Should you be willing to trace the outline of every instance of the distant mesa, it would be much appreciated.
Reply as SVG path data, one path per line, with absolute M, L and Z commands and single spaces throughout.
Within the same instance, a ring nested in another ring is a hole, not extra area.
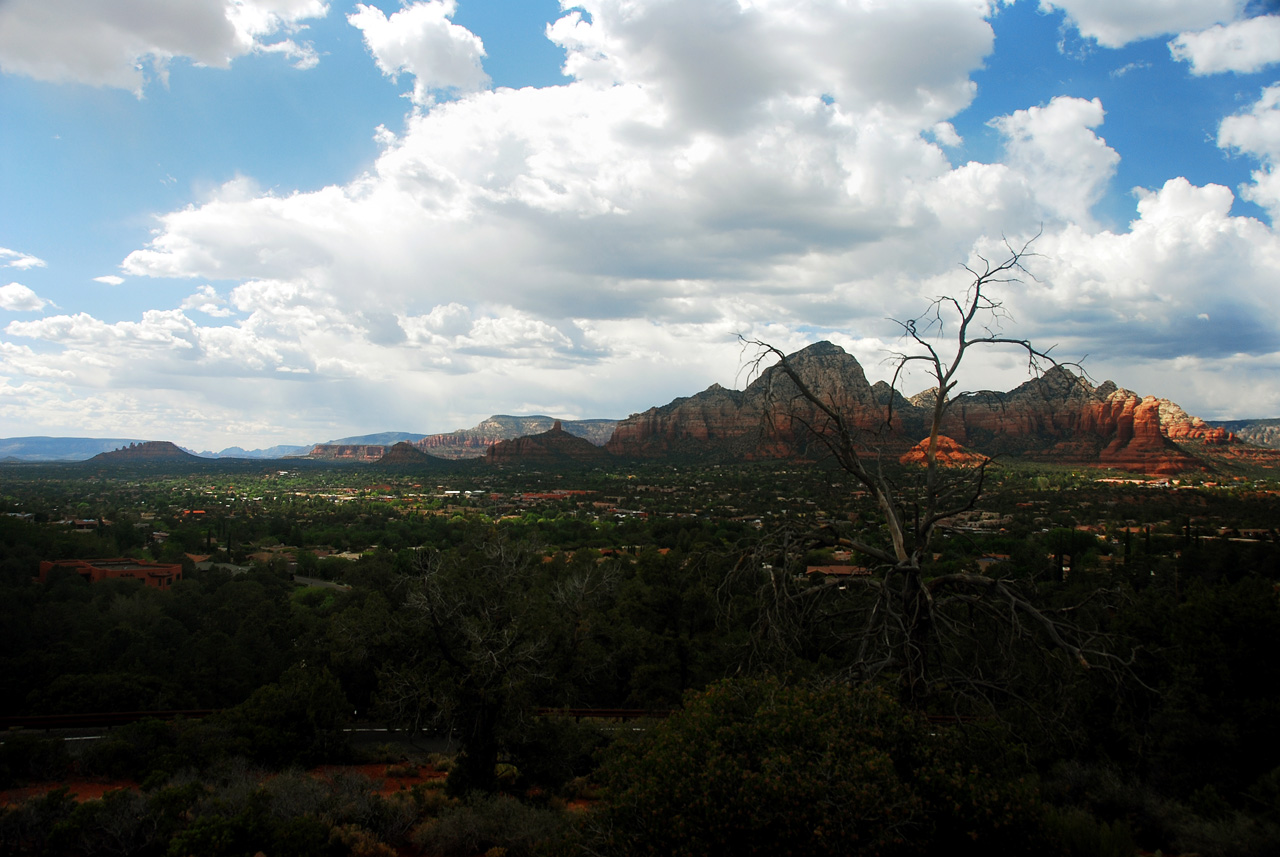
M 608 442 L 613 433 L 618 421 L 609 419 L 559 420 L 543 415 L 521 416 L 493 415 L 473 428 L 427 436 L 414 443 L 419 449 L 441 458 L 454 459 L 485 457 L 490 448 L 504 441 L 546 432 L 558 425 L 563 432 L 582 439 L 595 446 L 602 447 Z
M 127 444 L 141 442 L 135 438 L 102 438 L 27 436 L 0 439 L 0 453 L 6 461 L 14 460 L 35 462 L 42 461 L 80 461 L 87 460 L 100 453 L 117 449 Z
M 358 462 L 369 463 L 379 461 L 386 453 L 389 447 L 379 444 L 318 444 L 312 448 L 304 455 L 295 457 L 317 460 L 340 462 Z
M 402 437 L 419 450 L 435 458 L 453 460 L 484 458 L 491 446 L 504 441 L 548 431 L 556 421 L 553 417 L 541 415 L 525 416 L 493 415 L 472 428 L 414 438 Z M 377 462 L 391 449 L 390 443 L 367 442 L 317 444 L 302 457 L 315 460 L 342 462 Z M 608 419 L 562 421 L 562 429 L 572 435 L 580 437 L 597 446 L 607 443 L 618 421 Z
M 90 462 L 107 463 L 179 462 L 199 462 L 204 460 L 199 457 L 186 452 L 171 442 L 165 441 L 145 441 L 131 444 L 115 450 L 98 454 L 89 459 Z
M 560 420 L 555 420 L 549 430 L 538 434 L 498 442 L 489 448 L 485 457 L 486 462 L 491 464 L 514 463 L 534 463 L 557 464 L 589 463 L 607 460 L 611 457 L 608 452 L 584 438 L 573 435 L 564 430 Z

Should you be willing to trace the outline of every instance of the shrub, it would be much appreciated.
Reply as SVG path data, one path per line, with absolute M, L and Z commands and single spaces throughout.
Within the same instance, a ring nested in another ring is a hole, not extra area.
M 635 742 L 620 742 L 607 760 L 603 774 L 610 793 L 604 823 L 610 847 L 622 854 L 689 855 L 712 853 L 838 855 L 1042 853 L 1041 809 L 1032 789 L 1016 781 L 1001 781 L 971 762 L 952 737 L 874 689 L 786 687 L 774 681 L 729 680 L 687 697 L 684 708 Z
M 600 729 L 594 725 L 576 722 L 569 718 L 546 717 L 531 721 L 521 732 L 519 740 L 508 744 L 508 751 L 519 767 L 522 785 L 559 790 L 574 778 L 583 776 L 594 770 L 596 754 L 607 742 Z
M 17 734 L 6 737 L 0 748 L 0 787 L 7 787 L 23 780 L 57 780 L 65 775 L 72 763 L 63 740 L 41 738 L 33 735 Z
M 1073 806 L 1062 809 L 1052 809 L 1047 814 L 1047 827 L 1054 841 L 1058 843 L 1066 857 L 1133 857 L 1137 850 L 1131 830 L 1125 822 L 1119 821 L 1112 824 L 1097 820 L 1085 810 Z
M 414 844 L 425 851 L 445 857 L 467 857 L 501 848 L 508 857 L 531 857 L 542 847 L 565 836 L 571 826 L 570 820 L 565 814 L 527 806 L 511 796 L 496 795 L 488 797 L 477 797 L 471 802 L 446 809 L 435 821 L 419 826 L 413 837 Z

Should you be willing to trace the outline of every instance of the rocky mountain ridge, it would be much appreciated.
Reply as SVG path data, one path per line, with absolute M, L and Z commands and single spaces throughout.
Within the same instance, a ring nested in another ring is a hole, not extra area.
M 561 420 L 556 420 L 550 429 L 542 433 L 501 441 L 488 448 L 484 461 L 490 464 L 513 463 L 539 463 L 549 465 L 581 464 L 607 460 L 611 457 L 607 451 L 584 438 L 571 434 L 563 429 Z
M 93 456 L 88 462 L 102 463 L 123 464 L 158 462 L 200 462 L 201 458 L 185 451 L 169 441 L 144 441 L 130 444 L 120 448 Z
M 561 421 L 545 415 L 520 416 L 493 415 L 472 428 L 418 437 L 403 437 L 398 440 L 410 443 L 420 451 L 436 458 L 454 460 L 484 457 L 488 449 L 499 442 L 549 431 L 555 423 L 562 423 L 563 431 L 601 447 L 609 440 L 617 421 L 606 419 L 570 420 Z M 301 458 L 342 462 L 377 462 L 392 448 L 392 443 L 328 443 L 313 445 Z
M 1229 430 L 1207 424 L 1168 400 L 1138 394 L 1108 381 L 1096 386 L 1064 367 L 1056 367 L 1008 392 L 979 392 L 954 399 L 941 430 L 958 444 L 986 455 L 1012 455 L 1062 463 L 1110 467 L 1158 475 L 1207 467 L 1185 444 L 1224 446 L 1239 442 Z M 801 395 L 782 370 L 775 366 L 763 371 L 745 390 L 735 391 L 716 386 L 621 420 L 606 448 L 617 456 L 651 458 L 684 453 L 753 459 L 822 454 L 820 436 L 830 421 Z M 789 362 L 809 388 L 820 393 L 858 431 L 867 447 L 903 452 L 927 432 L 936 393 L 928 389 L 906 400 L 882 382 L 870 386 L 858 361 L 830 342 L 820 342 L 789 356 Z M 885 408 L 892 395 L 894 408 Z
M 608 455 L 636 459 L 688 456 L 704 459 L 739 460 L 823 456 L 820 435 L 828 418 L 799 394 L 786 373 L 776 365 L 762 370 L 743 391 L 717 385 L 621 420 L 558 421 L 546 416 L 494 415 L 473 428 L 427 436 L 390 432 L 315 445 L 302 457 L 333 462 L 419 464 L 441 459 L 486 458 L 492 462 L 606 460 Z M 1072 465 L 1103 466 L 1154 474 L 1209 468 L 1230 460 L 1280 467 L 1280 456 L 1264 446 L 1280 445 L 1280 420 L 1246 420 L 1213 424 L 1193 416 L 1169 399 L 1144 396 L 1107 381 L 1099 385 L 1061 366 L 1006 392 L 985 391 L 956 397 L 941 429 L 966 454 L 1011 456 Z M 789 356 L 792 366 L 854 426 L 865 445 L 901 457 L 926 433 L 935 393 L 927 389 L 908 399 L 882 381 L 870 385 L 858 361 L 830 342 L 819 342 Z M 108 441 L 79 438 L 11 438 L 11 459 L 62 460 L 87 457 L 90 449 L 110 449 L 103 461 L 188 461 L 195 457 L 167 442 Z

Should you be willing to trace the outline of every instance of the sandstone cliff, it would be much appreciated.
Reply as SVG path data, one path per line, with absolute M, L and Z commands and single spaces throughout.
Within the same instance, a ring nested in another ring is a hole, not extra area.
M 790 378 L 775 365 L 763 371 L 744 391 L 729 390 L 716 383 L 701 393 L 631 416 L 619 423 L 605 449 L 616 455 L 649 458 L 672 454 L 695 454 L 711 452 L 745 458 L 782 457 L 807 453 L 816 441 L 814 431 L 820 431 L 828 419 L 802 396 Z M 888 396 L 888 388 L 873 390 L 856 359 L 829 342 L 819 342 L 788 358 L 805 385 L 823 395 L 828 403 L 856 425 L 872 432 L 883 431 L 884 410 L 877 395 Z
M 1024 455 L 1035 459 L 1167 474 L 1206 466 L 1176 441 L 1226 445 L 1238 442 L 1229 431 L 1213 428 L 1167 400 L 1141 396 L 1107 381 L 1097 387 L 1064 367 L 1056 367 L 1008 392 L 982 391 L 955 398 L 941 428 L 952 441 L 984 455 Z M 702 393 L 621 420 L 606 448 L 616 455 L 644 458 L 683 453 L 745 458 L 821 455 L 823 448 L 815 436 L 827 428 L 828 419 L 798 393 L 791 380 L 775 366 L 766 370 L 742 392 L 714 385 Z M 858 432 L 867 446 L 901 453 L 927 432 L 936 393 L 929 389 L 906 400 L 882 381 L 870 386 L 858 362 L 837 346 L 822 341 L 788 357 L 791 364 L 808 387 L 820 393 Z M 893 403 L 891 424 L 886 424 L 889 402 Z
M 312 459 L 343 462 L 376 462 L 386 453 L 388 447 L 384 445 L 346 444 L 317 444 L 306 455 L 301 457 Z

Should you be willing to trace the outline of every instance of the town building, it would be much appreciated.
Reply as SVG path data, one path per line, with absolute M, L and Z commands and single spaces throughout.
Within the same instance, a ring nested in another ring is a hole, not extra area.
M 38 581 L 45 584 L 50 573 L 55 569 L 65 569 L 73 571 L 89 582 L 94 583 L 107 579 L 138 579 L 148 586 L 160 589 L 167 589 L 175 582 L 182 579 L 182 566 L 178 564 L 164 564 L 125 558 L 106 559 L 78 559 L 40 562 Z

